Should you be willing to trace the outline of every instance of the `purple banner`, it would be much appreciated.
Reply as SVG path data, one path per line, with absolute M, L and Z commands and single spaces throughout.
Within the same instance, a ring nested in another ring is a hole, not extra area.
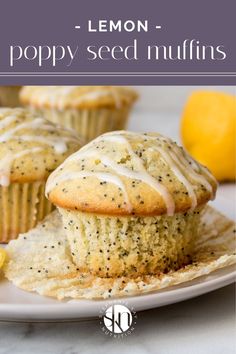
M 114 84 L 131 85 L 216 84 L 233 85 L 236 81 L 236 43 L 235 39 L 236 27 L 235 17 L 236 11 L 236 0 L 200 0 L 196 1 L 184 0 L 148 0 L 144 1 L 132 0 L 121 1 L 107 0 L 39 0 L 0 0 L 0 85 L 41 84 Z

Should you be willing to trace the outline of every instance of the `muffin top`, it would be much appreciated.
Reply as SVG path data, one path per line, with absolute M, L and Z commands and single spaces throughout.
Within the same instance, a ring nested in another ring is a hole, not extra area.
M 72 153 L 81 147 L 82 141 L 75 136 L 73 132 L 50 122 L 39 116 L 31 113 L 25 109 L 19 108 L 0 108 L 0 185 L 4 186 L 8 186 L 10 182 L 17 182 L 21 183 L 45 180 L 52 171 L 59 165 Z
M 63 109 L 66 108 L 121 108 L 134 102 L 138 98 L 137 92 L 127 87 L 109 86 L 26 86 L 21 89 L 20 96 L 21 102 L 26 105 L 31 105 L 35 107 L 43 107 Z
M 180 147 L 170 139 L 156 133 L 141 134 L 124 131 L 117 131 L 102 135 L 91 142 L 65 160 L 49 177 L 46 187 L 46 193 L 51 202 L 60 207 L 80 211 L 110 215 L 172 215 L 176 212 L 184 212 L 204 204 L 209 200 L 214 198 L 217 186 L 217 182 L 208 169 L 195 161 Z

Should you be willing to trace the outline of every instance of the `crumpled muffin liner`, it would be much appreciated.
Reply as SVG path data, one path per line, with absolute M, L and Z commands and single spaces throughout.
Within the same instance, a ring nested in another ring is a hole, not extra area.
M 76 267 L 72 260 L 69 245 L 63 230 L 59 213 L 55 211 L 48 216 L 35 228 L 27 233 L 23 234 L 16 240 L 11 241 L 6 249 L 8 253 L 8 261 L 4 268 L 5 276 L 19 288 L 46 296 L 54 297 L 60 300 L 65 299 L 77 299 L 81 298 L 92 299 L 131 296 L 138 295 L 180 284 L 210 273 L 216 270 L 236 263 L 235 242 L 235 223 L 211 207 L 207 206 L 202 213 L 199 238 L 196 247 L 192 263 L 176 271 L 171 271 L 166 274 L 161 274 L 132 278 L 127 277 L 113 278 L 101 278 L 85 273 L 81 273 Z

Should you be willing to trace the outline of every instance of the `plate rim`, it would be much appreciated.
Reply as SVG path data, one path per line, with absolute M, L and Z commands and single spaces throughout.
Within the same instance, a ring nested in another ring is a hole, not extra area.
M 164 289 L 150 293 L 129 297 L 111 299 L 93 300 L 81 300 L 87 302 L 92 306 L 85 316 L 84 312 L 81 313 L 81 318 L 79 313 L 81 309 L 79 305 L 81 305 L 80 300 L 72 300 L 73 302 L 68 301 L 48 304 L 34 304 L 14 303 L 0 304 L 0 319 L 23 319 L 27 321 L 28 315 L 32 315 L 32 319 L 39 320 L 45 319 L 46 320 L 54 319 L 55 320 L 88 318 L 97 317 L 101 309 L 105 304 L 120 301 L 124 301 L 128 306 L 132 305 L 136 311 L 141 311 L 156 307 L 165 306 L 165 304 L 160 304 L 154 305 L 151 303 L 145 303 L 146 300 L 153 300 L 165 298 L 168 291 L 168 297 L 172 298 L 166 301 L 168 305 L 182 301 L 205 294 L 235 282 L 236 274 L 235 265 L 233 265 L 222 268 L 203 277 L 211 276 L 218 271 L 230 271 L 225 274 L 220 275 L 208 280 L 195 284 L 190 284 L 186 286 L 178 288 L 172 287 L 172 289 Z M 174 297 L 178 297 L 178 299 L 174 299 Z M 66 310 L 68 314 L 64 314 Z M 144 302 L 143 304 L 139 302 Z

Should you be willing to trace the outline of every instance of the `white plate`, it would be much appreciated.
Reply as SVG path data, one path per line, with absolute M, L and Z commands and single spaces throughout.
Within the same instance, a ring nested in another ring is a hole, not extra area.
M 5 280 L 0 282 L 0 320 L 14 321 L 62 321 L 83 319 L 87 319 L 98 316 L 102 308 L 112 301 L 103 300 L 98 301 L 80 300 L 76 301 L 62 302 L 49 298 L 40 296 L 34 293 L 29 293 L 16 288 L 9 281 Z M 145 295 L 125 298 L 122 299 L 130 308 L 133 307 L 135 311 L 139 311 L 174 303 L 192 298 L 227 285 L 234 282 L 236 274 L 233 265 L 217 271 L 211 274 L 177 286 Z M 212 204 L 227 216 L 234 218 L 235 214 L 235 209 L 232 196 L 229 200 L 220 197 Z M 232 194 L 235 194 L 235 187 L 232 187 Z

